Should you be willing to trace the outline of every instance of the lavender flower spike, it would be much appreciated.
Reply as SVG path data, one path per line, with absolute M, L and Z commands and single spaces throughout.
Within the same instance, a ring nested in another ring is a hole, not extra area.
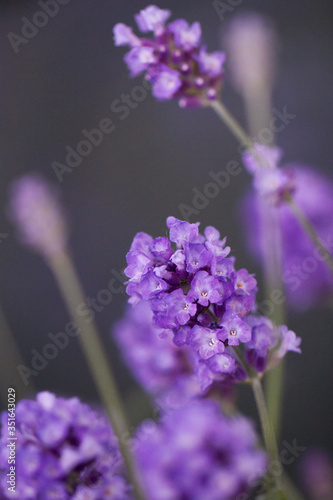
M 137 436 L 137 458 L 149 500 L 169 500 L 180 499 L 203 500 L 232 500 L 243 498 L 250 498 L 247 493 L 253 485 L 265 474 L 266 464 L 266 455 L 255 447 L 257 439 L 253 427 L 247 419 L 240 417 L 230 419 L 221 414 L 216 402 L 205 400 L 197 400 L 167 415 L 160 425 L 156 424 L 149 428 L 149 440 L 144 426 Z
M 130 297 L 129 302 L 134 305 L 141 303 L 140 308 L 144 311 L 142 302 L 147 302 L 152 310 L 150 318 L 147 310 L 142 316 L 153 322 L 155 331 L 151 330 L 151 339 L 147 348 L 143 341 L 148 338 L 148 326 L 144 325 L 142 341 L 139 327 L 118 329 L 117 334 L 120 344 L 130 358 L 131 349 L 125 346 L 130 343 L 136 346 L 135 355 L 129 361 L 140 378 L 146 386 L 155 364 L 158 374 L 153 378 L 156 383 L 161 376 L 161 361 L 174 360 L 175 351 L 171 350 L 167 340 L 173 337 L 173 342 L 182 349 L 178 351 L 179 361 L 182 350 L 189 363 L 191 370 L 199 379 L 201 390 L 205 391 L 213 382 L 230 384 L 248 379 L 246 371 L 235 354 L 233 346 L 238 346 L 249 364 L 260 374 L 280 361 L 288 351 L 300 352 L 300 339 L 286 327 L 276 328 L 267 318 L 257 318 L 250 315 L 256 310 L 255 301 L 257 283 L 253 275 L 245 269 L 235 270 L 234 258 L 228 256 L 230 251 L 225 238 L 221 239 L 219 231 L 210 225 L 206 228 L 203 235 L 199 233 L 199 223 L 193 224 L 168 216 L 169 237 L 158 237 L 154 239 L 149 235 L 141 232 L 136 235 L 127 256 L 127 292 Z M 164 331 L 165 347 L 159 346 L 156 337 L 158 330 Z M 178 370 L 183 363 L 171 363 Z M 172 378 L 168 375 L 165 379 L 169 383 Z M 144 368 L 145 363 L 149 365 L 149 369 Z M 164 351 L 164 356 L 156 356 Z
M 127 45 L 131 48 L 124 58 L 132 77 L 137 76 L 141 71 L 146 71 L 146 78 L 152 85 L 152 94 L 159 100 L 178 99 L 181 107 L 195 107 L 204 106 L 217 99 L 221 89 L 225 56 L 223 52 L 217 51 L 209 54 L 201 42 L 201 23 L 195 22 L 191 25 L 183 19 L 178 19 L 168 24 L 165 24 L 172 12 L 161 9 L 151 4 L 134 17 L 139 29 L 143 33 L 153 32 L 153 38 L 139 38 L 133 33 L 131 28 L 119 22 L 114 28 L 114 38 L 116 46 Z
M 60 205 L 58 192 L 53 186 L 49 185 L 37 174 L 31 174 L 22 177 L 13 183 L 11 190 L 11 196 L 8 210 L 10 219 L 16 224 L 18 231 L 18 236 L 22 243 L 33 248 L 40 253 L 46 258 L 50 258 L 65 249 L 67 241 L 67 228 L 64 214 Z
M 37 395 L 36 400 L 21 400 L 16 406 L 16 463 L 17 479 L 15 492 L 8 491 L 7 476 L 2 474 L 0 484 L 0 499 L 30 500 L 35 499 L 49 500 L 53 499 L 70 500 L 98 500 L 102 499 L 124 500 L 128 498 L 128 486 L 121 475 L 122 463 L 117 440 L 106 419 L 75 398 L 69 399 L 59 398 L 49 392 L 42 392 Z M 6 411 L 2 415 L 2 433 L 0 441 L 0 469 L 7 471 L 9 454 L 7 425 L 8 415 Z

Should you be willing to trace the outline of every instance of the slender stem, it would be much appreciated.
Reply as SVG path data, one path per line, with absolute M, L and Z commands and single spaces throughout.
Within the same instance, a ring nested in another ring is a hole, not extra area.
M 24 366 L 22 358 L 14 336 L 10 329 L 4 313 L 0 305 L 0 380 L 1 396 L 4 406 L 7 405 L 7 392 L 9 387 L 15 388 L 16 394 L 16 400 L 20 399 L 29 392 L 35 392 L 34 391 L 34 387 L 32 382 L 29 382 L 29 391 L 27 388 L 28 382 L 24 383 L 22 378 L 19 375 L 19 368 Z
M 302 226 L 305 230 L 315 245 L 321 250 L 322 250 L 326 257 L 326 261 L 327 265 L 333 274 L 333 257 L 328 251 L 322 243 L 313 225 L 305 215 L 301 209 L 295 202 L 291 197 L 288 202 L 292 210 Z
M 293 500 L 304 500 L 302 494 L 298 489 L 293 483 L 291 479 L 289 478 L 287 474 L 284 474 L 282 478 L 282 482 L 283 484 L 284 490 L 287 494 L 288 498 L 289 498 Z
M 245 131 L 237 121 L 220 101 L 212 101 L 210 105 L 221 119 L 231 131 L 234 135 L 239 141 L 241 145 L 243 145 L 250 150 L 254 150 L 254 145 L 251 139 L 250 139 Z
M 260 380 L 257 378 L 252 378 L 252 386 L 255 399 L 260 419 L 264 440 L 265 444 L 270 460 L 274 462 L 280 463 L 279 459 L 278 448 L 276 442 L 274 431 L 272 427 L 270 422 L 267 408 L 264 394 Z M 281 479 L 278 475 L 275 479 L 277 488 L 282 490 L 282 483 Z
M 278 212 L 276 208 L 269 205 L 265 200 L 258 196 L 258 202 L 263 238 L 263 265 L 265 284 L 265 296 L 270 301 L 271 295 L 274 290 L 279 290 L 284 291 L 284 286 L 282 280 L 282 249 L 280 225 Z M 280 422 L 283 394 L 283 365 L 280 366 L 270 371 L 267 375 L 265 387 L 268 399 L 268 412 L 277 437 L 279 434 Z M 221 119 L 245 148 L 252 151 L 251 152 L 261 166 L 265 167 L 265 160 L 259 155 L 255 149 L 254 143 L 241 126 L 234 118 L 226 108 L 223 103 L 216 101 L 210 105 Z M 273 322 L 277 325 L 283 324 L 285 320 L 284 302 L 275 305 L 270 316 Z M 268 111 L 265 116 L 269 114 Z
M 127 470 L 129 478 L 133 486 L 136 500 L 144 500 L 137 477 L 136 467 L 128 443 L 129 433 L 126 419 L 118 393 L 111 368 L 109 364 L 96 327 L 93 322 L 89 323 L 78 312 L 78 306 L 86 302 L 74 267 L 68 254 L 64 251 L 48 261 L 66 303 L 68 310 L 77 326 L 80 333 L 78 337 L 99 393 L 101 399 L 104 404 L 114 431 L 118 438 L 120 448 Z

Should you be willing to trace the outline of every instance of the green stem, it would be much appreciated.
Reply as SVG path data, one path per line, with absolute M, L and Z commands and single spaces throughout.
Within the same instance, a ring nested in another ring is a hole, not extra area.
M 280 463 L 278 449 L 276 442 L 274 431 L 271 425 L 269 417 L 264 394 L 260 380 L 257 378 L 253 378 L 251 382 L 254 395 L 259 415 L 265 444 L 269 457 L 272 462 Z M 282 483 L 281 479 L 278 475 L 275 479 L 277 489 L 282 491 Z
M 69 256 L 66 252 L 63 252 L 48 261 L 67 306 L 68 310 L 79 330 L 78 337 L 97 388 L 101 399 L 107 412 L 114 431 L 119 441 L 119 445 L 128 474 L 129 479 L 133 486 L 135 497 L 138 500 L 144 500 L 137 476 L 136 467 L 128 443 L 128 439 L 130 435 L 125 415 L 110 365 L 105 354 L 105 350 L 102 344 L 96 327 L 94 322 L 88 323 L 78 312 L 78 305 L 86 303 L 76 272 Z
M 322 243 L 313 225 L 312 224 L 292 198 L 287 200 L 294 214 L 317 248 L 321 250 L 325 255 L 326 259 L 325 261 L 331 272 L 333 273 L 333 257 L 328 251 Z
M 249 150 L 254 150 L 254 144 L 245 131 L 237 121 L 220 101 L 213 101 L 210 105 L 225 124 L 239 141 L 241 145 L 245 146 Z
M 30 393 L 34 393 L 34 388 L 33 383 L 29 381 L 29 390 L 27 386 L 28 382 L 24 382 L 19 373 L 19 367 L 23 367 L 24 365 L 19 348 L 12 333 L 4 313 L 0 305 L 0 381 L 1 397 L 4 407 L 7 406 L 8 400 L 7 392 L 10 387 L 15 389 L 17 401 Z

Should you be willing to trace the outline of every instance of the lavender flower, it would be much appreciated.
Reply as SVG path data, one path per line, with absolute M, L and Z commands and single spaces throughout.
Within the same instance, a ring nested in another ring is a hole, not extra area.
M 52 257 L 65 249 L 67 241 L 67 229 L 64 215 L 59 202 L 59 193 L 54 187 L 49 185 L 38 175 L 25 175 L 12 184 L 11 195 L 9 210 L 9 216 L 13 222 L 17 225 L 19 238 L 24 244 L 33 248 L 47 258 Z
M 251 484 L 263 476 L 266 468 L 266 458 L 264 453 L 256 449 L 257 438 L 250 422 L 242 416 L 230 419 L 222 415 L 217 404 L 212 401 L 203 400 L 194 402 L 166 416 L 160 425 L 156 424 L 151 430 L 147 441 L 144 430 L 137 433 L 137 458 L 149 500 L 172 500 L 178 498 L 201 500 L 205 498 L 212 500 L 233 500 L 250 489 Z
M 282 149 L 275 147 L 271 147 L 256 143 L 254 145 L 254 151 L 248 151 L 243 154 L 243 162 L 246 168 L 253 176 L 253 185 L 258 195 L 265 199 L 271 204 L 278 205 L 293 195 L 295 188 L 295 183 L 292 170 L 288 168 L 278 168 L 283 154 Z
M 7 476 L 3 475 L 0 482 L 0 488 L 4 497 L 9 499 L 30 500 L 40 498 L 44 500 L 58 499 L 65 500 L 95 500 L 116 499 L 121 500 L 128 498 L 125 480 L 119 475 L 121 460 L 117 440 L 105 419 L 75 398 L 69 399 L 57 398 L 54 394 L 47 392 L 40 392 L 35 400 L 22 400 L 17 404 L 16 419 L 16 493 L 8 492 Z M 2 434 L 0 442 L 0 469 L 8 471 L 7 412 L 2 415 Z
M 170 10 L 163 10 L 151 4 L 134 17 L 139 29 L 143 33 L 153 32 L 154 39 L 139 38 L 134 34 L 131 28 L 121 23 L 117 24 L 114 28 L 114 38 L 116 46 L 127 45 L 131 48 L 124 59 L 133 78 L 145 70 L 147 79 L 152 85 L 152 92 L 155 97 L 160 100 L 178 99 L 181 107 L 195 107 L 207 105 L 211 101 L 217 99 L 221 87 L 225 57 L 224 53 L 218 51 L 211 53 L 207 52 L 201 41 L 201 28 L 200 23 L 196 22 L 190 25 L 183 19 L 178 19 L 166 25 L 167 21 L 171 14 Z
M 333 289 L 333 278 L 325 262 L 327 255 L 333 253 L 333 244 L 332 240 L 333 228 L 333 184 L 321 174 L 308 166 L 290 164 L 275 169 L 283 175 L 292 176 L 294 189 L 293 199 L 313 225 L 327 250 L 328 254 L 324 254 L 320 249 L 315 246 L 296 218 L 288 204 L 280 203 L 276 207 L 281 226 L 283 259 L 283 281 L 286 288 L 288 303 L 299 309 L 304 309 L 318 302 L 328 299 Z M 258 258 L 262 258 L 261 250 L 263 243 L 263 235 L 260 223 L 260 202 L 253 192 L 248 194 L 242 205 L 242 218 L 245 224 L 248 245 L 253 254 Z M 247 159 L 245 163 L 249 166 Z
M 187 346 L 177 347 L 173 340 L 173 334 L 171 330 L 162 329 L 153 325 L 152 318 L 153 314 L 147 301 L 141 301 L 137 306 L 128 309 L 124 318 L 117 323 L 114 329 L 114 336 L 120 349 L 124 359 L 129 368 L 142 386 L 155 398 L 164 411 L 184 403 L 187 399 L 202 393 L 199 381 L 192 368 L 193 360 L 197 355 Z
M 134 354 L 149 362 L 150 370 L 139 370 L 144 378 L 158 361 L 158 354 L 161 348 L 156 341 L 159 329 L 178 346 L 185 349 L 187 362 L 199 380 L 201 391 L 205 391 L 214 383 L 222 382 L 226 384 L 247 379 L 250 375 L 250 370 L 261 372 L 273 366 L 290 350 L 299 351 L 300 340 L 285 327 L 276 328 L 267 320 L 270 325 L 259 334 L 267 336 L 265 348 L 263 346 L 264 340 L 260 340 L 250 313 L 255 312 L 255 298 L 257 287 L 256 279 L 245 269 L 235 270 L 234 259 L 228 256 L 231 248 L 226 247 L 226 239 L 221 240 L 219 232 L 213 227 L 206 227 L 203 236 L 199 234 L 198 224 L 193 224 L 170 217 L 166 220 L 170 231 L 170 238 L 154 238 L 144 233 L 137 233 L 127 256 L 128 267 L 124 271 L 130 279 L 127 283 L 127 292 L 130 296 L 129 302 L 135 305 L 144 301 L 148 302 L 153 314 L 149 319 L 145 312 L 145 318 L 155 324 L 155 331 L 147 326 L 141 341 L 135 338 L 134 345 L 139 346 Z M 130 332 L 118 330 L 117 336 L 125 352 L 134 337 L 132 326 Z M 243 359 L 236 353 L 232 346 L 238 346 L 243 354 Z M 146 340 L 148 335 L 154 338 L 148 346 Z M 170 352 L 169 343 L 165 348 Z M 266 320 L 258 318 L 259 323 Z M 137 360 L 133 360 L 134 365 L 138 364 Z M 187 354 L 192 348 L 192 355 Z M 155 377 L 157 385 L 159 379 Z

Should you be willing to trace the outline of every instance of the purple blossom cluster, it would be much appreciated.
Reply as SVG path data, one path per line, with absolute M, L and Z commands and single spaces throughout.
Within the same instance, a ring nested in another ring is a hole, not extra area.
M 159 336 L 168 336 L 172 330 L 174 343 L 178 346 L 192 349 L 196 356 L 191 358 L 192 368 L 199 377 L 202 390 L 206 389 L 215 381 L 233 382 L 247 379 L 249 375 L 248 364 L 260 373 L 272 366 L 290 350 L 299 352 L 300 339 L 285 326 L 275 327 L 268 318 L 257 318 L 251 314 L 255 311 L 256 279 L 245 269 L 236 270 L 234 266 L 235 259 L 229 256 L 230 248 L 226 246 L 226 239 L 221 240 L 219 231 L 209 225 L 205 230 L 203 235 L 199 234 L 198 224 L 191 224 L 169 216 L 167 223 L 171 236 L 153 239 L 150 235 L 141 232 L 136 235 L 127 256 L 127 267 L 124 272 L 129 278 L 127 285 L 127 292 L 130 297 L 129 302 L 135 305 L 143 300 L 149 302 L 153 315 L 153 322 L 160 331 Z
M 16 483 L 15 492 L 8 491 L 7 474 L 1 475 L 0 488 L 3 498 L 23 500 L 41 499 L 46 500 L 99 500 L 114 499 L 122 500 L 129 498 L 127 492 L 128 488 L 123 478 L 119 473 L 122 464 L 117 440 L 107 422 L 103 417 L 80 402 L 77 398 L 67 399 L 59 398 L 49 392 L 42 392 L 37 395 L 36 400 L 21 400 L 16 406 Z M 8 471 L 7 413 L 2 413 L 2 434 L 0 442 L 0 469 Z
M 287 291 L 288 303 L 297 308 L 304 309 L 318 302 L 326 299 L 331 295 L 333 288 L 333 277 L 325 262 L 329 254 L 333 255 L 333 184 L 321 174 L 312 167 L 295 164 L 286 164 L 278 168 L 282 155 L 281 149 L 262 146 L 258 151 L 265 154 L 268 164 L 268 168 L 259 168 L 257 162 L 249 152 L 244 157 L 244 162 L 248 170 L 255 175 L 254 182 L 255 191 L 250 192 L 243 202 L 241 211 L 246 230 L 248 245 L 253 254 L 258 258 L 262 258 L 263 234 L 260 222 L 260 199 L 255 193 L 264 194 L 269 192 L 281 202 L 275 205 L 280 223 L 282 239 L 283 279 Z M 297 219 L 287 203 L 282 203 L 285 193 L 289 191 L 292 195 L 294 201 L 300 208 L 316 230 L 321 242 L 327 250 L 327 254 L 323 254 L 322 250 L 316 247 Z
M 171 14 L 170 10 L 163 10 L 151 4 L 134 17 L 141 33 L 153 32 L 154 39 L 140 38 L 135 35 L 131 28 L 122 23 L 118 23 L 114 28 L 115 46 L 129 45 L 130 49 L 124 59 L 130 71 L 130 75 L 134 77 L 145 71 L 147 80 L 151 83 L 153 96 L 160 100 L 178 99 L 181 107 L 196 107 L 205 105 L 217 99 L 221 86 L 225 53 L 218 51 L 209 54 L 202 44 L 200 22 L 195 22 L 191 25 L 182 18 L 165 25 Z
M 240 497 L 249 490 L 252 485 L 266 473 L 266 457 L 264 453 L 256 449 L 257 439 L 251 423 L 244 417 L 228 418 L 221 414 L 217 402 L 200 400 L 192 403 L 165 416 L 161 424 L 154 424 L 147 441 L 144 430 L 137 433 L 137 447 L 136 454 L 147 496 L 151 500 L 166 500 L 183 499 L 200 500 L 204 499 L 217 500 L 233 500 Z

